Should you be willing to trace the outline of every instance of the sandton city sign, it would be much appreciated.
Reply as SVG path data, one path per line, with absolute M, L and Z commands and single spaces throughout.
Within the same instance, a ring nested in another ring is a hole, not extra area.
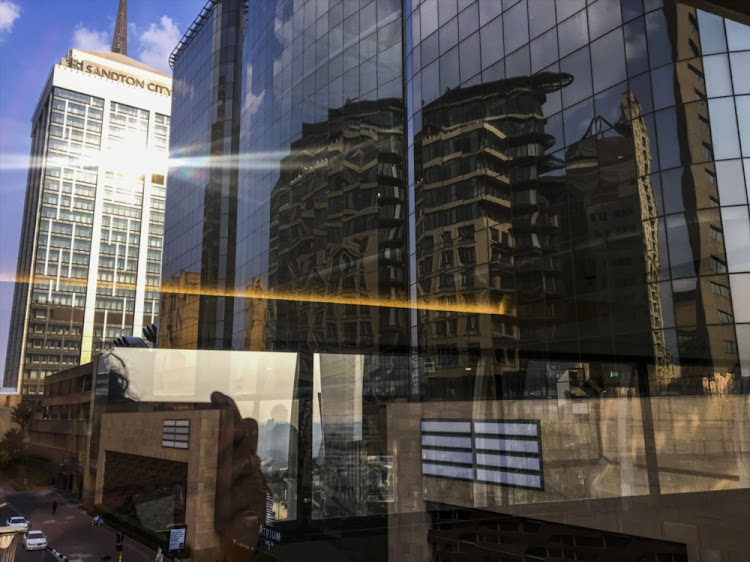
M 171 89 L 165 85 L 149 81 L 129 75 L 123 72 L 103 67 L 95 63 L 73 58 L 68 60 L 70 67 L 89 73 L 97 75 L 111 80 L 146 89 L 153 92 L 167 96 L 171 96 Z

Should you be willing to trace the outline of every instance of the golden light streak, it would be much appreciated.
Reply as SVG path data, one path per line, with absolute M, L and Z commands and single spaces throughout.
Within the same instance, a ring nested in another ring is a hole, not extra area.
M 159 292 L 163 295 L 209 296 L 307 303 L 336 304 L 388 308 L 411 309 L 423 311 L 433 311 L 498 315 L 508 314 L 506 303 L 441 303 L 419 300 L 415 303 L 407 299 L 393 299 L 366 297 L 358 295 L 328 294 L 308 294 L 291 291 L 268 291 L 249 287 L 244 290 L 221 289 L 192 286 L 187 287 L 165 283 L 160 289 L 153 287 L 145 289 Z M 0 283 L 29 283 L 29 277 L 12 277 L 5 274 L 0 276 Z M 86 279 L 61 279 L 60 285 L 87 287 Z M 38 278 L 32 281 L 36 284 L 48 286 L 49 280 L 56 284 L 54 279 Z M 99 282 L 97 288 L 112 288 L 113 284 L 109 282 Z

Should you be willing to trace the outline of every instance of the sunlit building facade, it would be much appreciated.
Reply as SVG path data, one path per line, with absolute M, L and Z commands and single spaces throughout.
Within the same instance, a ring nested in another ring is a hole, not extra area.
M 140 335 L 143 327 L 155 323 L 158 315 L 170 116 L 171 77 L 126 56 L 125 51 L 101 52 L 73 49 L 52 69 L 32 119 L 32 145 L 4 381 L 30 398 L 41 398 L 44 376 L 90 361 L 92 354 L 110 346 L 114 337 Z
M 747 439 L 750 332 L 750 188 L 750 86 L 742 70 L 750 60 L 750 28 L 735 20 L 674 0 L 418 0 L 223 2 L 208 4 L 176 51 L 171 151 L 184 162 L 171 170 L 163 280 L 176 288 L 162 297 L 161 348 L 261 352 L 294 360 L 293 378 L 248 360 L 220 390 L 242 401 L 240 418 L 252 429 L 275 520 L 261 530 L 263 557 L 288 560 L 315 552 L 365 560 L 472 560 L 481 552 L 493 560 L 615 559 L 704 560 L 750 556 L 741 536 L 748 522 L 742 511 L 750 496 L 750 444 Z M 202 409 L 216 375 L 207 361 L 193 368 L 196 398 Z M 278 375 L 290 388 L 258 390 Z M 164 386 L 152 401 L 183 395 Z M 706 523 L 718 516 L 726 532 Z

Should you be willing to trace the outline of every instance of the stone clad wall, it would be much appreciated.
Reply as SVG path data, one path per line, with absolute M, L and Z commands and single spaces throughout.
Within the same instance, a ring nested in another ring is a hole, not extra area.
M 97 503 L 101 502 L 104 480 L 106 451 L 111 451 L 187 463 L 188 467 L 186 506 L 187 541 L 193 549 L 193 560 L 212 559 L 210 552 L 218 546 L 218 537 L 213 526 L 216 489 L 219 412 L 215 410 L 182 411 L 118 413 L 110 413 L 102 415 L 101 440 L 99 454 L 96 490 Z M 164 419 L 190 419 L 190 436 L 189 449 L 185 450 L 161 446 L 162 424 Z
M 750 508 L 750 396 L 678 396 L 647 399 L 627 398 L 591 400 L 561 400 L 388 404 L 388 453 L 395 456 L 394 502 L 390 506 L 390 514 L 409 514 L 414 519 L 428 502 L 463 506 L 525 516 L 687 544 L 691 560 L 704 560 L 710 551 L 740 553 L 750 559 L 750 545 L 743 543 L 744 532 L 711 525 L 712 517 L 728 520 L 725 513 Z M 426 476 L 422 476 L 420 419 L 486 419 L 540 420 L 544 482 L 544 491 Z M 406 534 L 414 541 L 408 547 L 412 551 L 425 541 L 423 529 L 417 524 L 411 533 L 395 528 L 388 541 L 395 561 L 405 551 Z M 644 424 L 643 409 L 650 404 L 652 419 Z M 655 442 L 655 448 L 647 451 L 646 442 Z M 420 545 L 428 553 L 428 544 Z

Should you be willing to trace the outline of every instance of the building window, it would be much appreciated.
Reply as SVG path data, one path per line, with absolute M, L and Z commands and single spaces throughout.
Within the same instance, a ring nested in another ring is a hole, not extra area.
M 707 109 L 708 107 L 706 94 L 698 89 L 694 89 L 694 91 L 696 98 L 704 109 Z
M 458 351 L 456 346 L 437 346 L 437 362 L 439 367 L 444 368 L 454 366 L 458 364 Z
M 460 272 L 461 284 L 461 288 L 468 289 L 474 288 L 475 284 L 475 269 L 472 267 L 470 267 Z
M 172 420 L 163 420 L 162 446 L 172 448 L 188 449 L 189 443 L 190 420 L 170 419 Z
M 736 354 L 738 353 L 738 349 L 737 342 L 735 341 L 726 340 L 724 341 L 725 353 L 730 354 Z
M 726 262 L 712 255 L 710 259 L 710 264 L 711 270 L 717 273 L 727 273 L 727 267 Z
M 698 21 L 695 15 L 689 12 L 688 16 L 688 20 L 690 25 L 694 32 L 698 33 Z
M 706 178 L 710 183 L 715 184 L 716 184 L 717 179 L 716 175 L 713 171 L 706 169 L 705 172 Z
M 474 344 L 470 344 L 467 348 L 468 353 L 469 357 L 469 361 L 470 365 L 474 366 L 478 365 L 481 359 L 481 349 L 479 345 Z
M 719 317 L 721 322 L 725 324 L 730 324 L 734 322 L 733 315 L 727 312 L 720 310 L 718 310 Z
M 458 233 L 460 241 L 465 242 L 470 241 L 474 241 L 475 237 L 475 228 L 473 224 L 464 226 L 458 228 Z
M 721 229 L 712 225 L 710 227 L 710 234 L 711 238 L 720 242 L 723 242 L 724 238 L 723 237 L 723 233 Z
M 704 80 L 704 74 L 692 65 L 688 63 L 688 69 L 691 74 L 696 78 L 700 80 Z
M 693 57 L 699 57 L 700 55 L 700 51 L 696 43 L 691 39 L 689 39 L 688 42 L 690 49 L 692 53 Z
M 439 280 L 439 289 L 455 289 L 455 279 L 454 275 L 449 273 L 450 274 L 441 274 Z
M 729 287 L 715 282 L 711 282 L 712 289 L 713 293 L 726 297 L 730 297 L 730 292 Z
M 475 264 L 476 260 L 475 248 L 473 247 L 464 247 L 458 249 L 459 262 L 464 265 L 471 265 Z

